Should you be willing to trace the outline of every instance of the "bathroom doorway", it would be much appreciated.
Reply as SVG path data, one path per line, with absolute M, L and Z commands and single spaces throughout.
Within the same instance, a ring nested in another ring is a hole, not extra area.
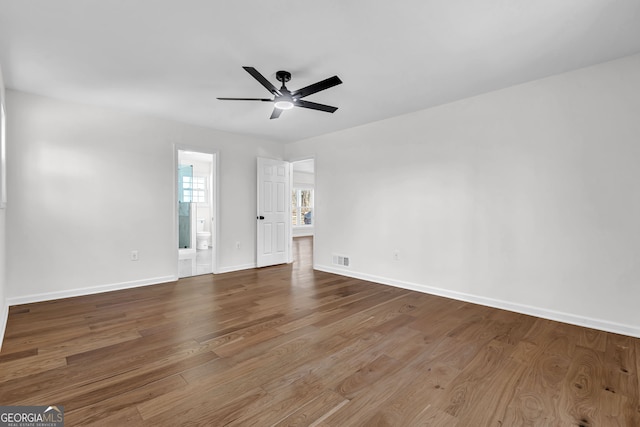
M 177 216 L 178 274 L 180 278 L 213 273 L 216 271 L 216 253 L 217 183 L 216 164 L 217 154 L 177 148 Z

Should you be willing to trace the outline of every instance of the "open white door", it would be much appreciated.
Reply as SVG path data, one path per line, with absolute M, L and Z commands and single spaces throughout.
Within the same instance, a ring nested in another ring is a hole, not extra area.
M 257 266 L 262 267 L 289 262 L 291 218 L 290 204 L 291 200 L 290 177 L 290 166 L 288 162 L 262 158 L 258 158 L 257 169 Z

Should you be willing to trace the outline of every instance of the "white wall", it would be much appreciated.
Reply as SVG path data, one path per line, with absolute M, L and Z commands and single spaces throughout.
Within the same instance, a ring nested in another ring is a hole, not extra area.
M 256 156 L 282 158 L 282 144 L 149 117 L 65 102 L 9 90 L 7 94 L 8 124 L 8 155 L 11 160 L 8 179 L 10 200 L 7 211 L 7 297 L 10 304 L 167 281 L 177 279 L 177 244 L 175 222 L 175 157 L 174 144 L 217 151 L 219 155 L 220 177 L 220 242 L 218 265 L 224 271 L 255 266 Z M 139 250 L 139 261 L 130 261 L 130 250 Z M 241 249 L 236 249 L 235 241 L 241 242 Z
M 316 157 L 316 223 L 314 260 L 318 268 L 574 323 L 640 336 L 640 119 L 640 54 L 438 107 L 287 145 L 286 158 Z M 351 267 L 345 270 L 332 265 L 332 253 L 351 256 Z M 393 250 L 399 249 L 400 260 L 394 261 Z
M 0 348 L 1 350 L 8 313 L 8 307 L 6 303 L 6 282 L 7 278 L 6 271 L 6 210 L 0 208 Z M 0 105 L 4 104 L 5 94 L 5 90 L 2 71 L 0 67 Z

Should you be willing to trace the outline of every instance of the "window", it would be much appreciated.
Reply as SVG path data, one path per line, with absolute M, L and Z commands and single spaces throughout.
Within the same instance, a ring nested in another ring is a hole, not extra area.
M 313 225 L 313 219 L 312 215 L 313 205 L 313 189 L 308 189 L 294 188 L 292 191 L 292 226 L 308 226 Z
M 193 177 L 185 176 L 183 179 L 183 194 L 184 202 L 207 203 L 206 184 L 206 178 L 197 176 Z

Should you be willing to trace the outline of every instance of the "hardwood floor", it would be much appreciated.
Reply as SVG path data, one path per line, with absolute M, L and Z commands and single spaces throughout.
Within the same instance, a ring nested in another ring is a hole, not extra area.
M 177 282 L 77 298 L 11 307 L 0 363 L 0 405 L 64 405 L 66 425 L 136 425 L 169 426 L 183 425 L 448 426 L 640 426 L 640 340 L 311 270 L 311 238 L 294 240 L 298 260 L 292 265 L 183 279 Z

